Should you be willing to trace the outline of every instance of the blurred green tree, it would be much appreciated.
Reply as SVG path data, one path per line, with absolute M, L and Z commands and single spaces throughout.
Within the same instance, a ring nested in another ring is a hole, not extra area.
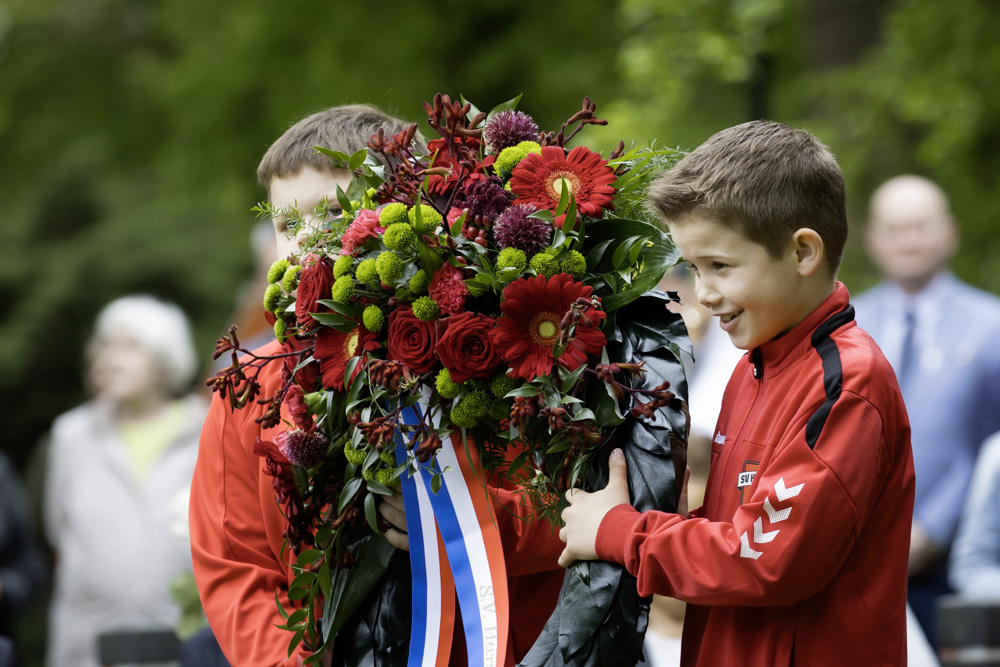
M 94 315 L 103 303 L 126 292 L 145 291 L 174 300 L 190 314 L 206 363 L 215 339 L 229 326 L 236 291 L 251 269 L 251 206 L 266 195 L 255 181 L 255 166 L 269 144 L 300 117 L 336 104 L 365 101 L 415 121 L 424 117 L 422 103 L 438 92 L 463 95 L 485 109 L 523 92 L 522 108 L 535 116 L 542 128 L 553 129 L 575 112 L 586 94 L 600 104 L 616 95 L 615 59 L 620 33 L 617 14 L 598 0 L 540 3 L 524 0 L 471 3 L 446 0 L 429 9 L 417 3 L 367 4 L 297 0 L 281 3 L 181 0 L 9 0 L 0 13 L 0 182 L 4 182 L 5 220 L 0 226 L 0 293 L 6 305 L 0 327 L 0 397 L 12 417 L 3 422 L 3 445 L 21 465 L 53 417 L 83 399 L 81 353 Z M 601 128 L 587 134 L 585 141 L 615 145 L 619 133 Z
M 856 292 L 874 283 L 878 276 L 865 258 L 860 242 L 867 198 L 880 182 L 899 173 L 921 173 L 938 182 L 949 194 L 965 238 L 954 268 L 965 280 L 1000 293 L 1000 241 L 991 231 L 1000 214 L 1000 201 L 992 195 L 1000 168 L 1000 45 L 994 37 L 1000 27 L 1000 5 L 989 0 L 949 3 L 932 0 L 874 0 L 867 2 L 835 0 L 621 0 L 626 36 L 619 59 L 624 90 L 608 110 L 608 117 L 630 137 L 654 137 L 689 149 L 724 127 L 764 116 L 813 131 L 838 154 L 847 179 L 853 232 L 840 276 Z

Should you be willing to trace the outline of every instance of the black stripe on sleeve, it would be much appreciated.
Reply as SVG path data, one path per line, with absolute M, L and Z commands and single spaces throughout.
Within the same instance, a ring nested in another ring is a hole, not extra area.
M 805 430 L 806 440 L 810 450 L 814 448 L 834 404 L 840 396 L 843 384 L 843 375 L 839 351 L 830 335 L 838 328 L 854 320 L 854 307 L 849 305 L 843 310 L 833 315 L 819 326 L 812 334 L 811 341 L 821 358 L 824 376 L 824 386 L 826 399 L 809 419 Z

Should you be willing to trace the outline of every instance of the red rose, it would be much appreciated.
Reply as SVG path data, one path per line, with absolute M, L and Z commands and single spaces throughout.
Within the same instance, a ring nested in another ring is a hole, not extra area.
M 316 323 L 309 313 L 314 312 L 326 312 L 327 308 L 316 303 L 320 299 L 331 299 L 331 291 L 334 280 L 331 263 L 326 258 L 302 270 L 296 294 L 296 315 L 299 326 L 306 328 L 312 327 Z
M 495 320 L 489 316 L 466 312 L 439 321 L 439 330 L 444 329 L 435 347 L 436 354 L 448 371 L 453 382 L 460 383 L 472 378 L 487 378 L 500 365 L 501 359 L 490 338 L 490 331 L 495 328 Z
M 388 357 L 401 362 L 414 374 L 423 374 L 433 369 L 437 361 L 434 353 L 435 333 L 435 326 L 433 322 L 426 322 L 419 319 L 414 315 L 410 306 L 406 305 L 398 308 L 390 314 L 387 337 L 387 347 Z

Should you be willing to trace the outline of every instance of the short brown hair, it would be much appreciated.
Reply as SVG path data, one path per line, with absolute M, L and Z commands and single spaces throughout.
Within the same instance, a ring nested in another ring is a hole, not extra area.
M 318 146 L 350 155 L 365 147 L 371 135 L 382 129 L 390 135 L 409 128 L 410 123 L 389 115 L 374 106 L 366 104 L 355 104 L 334 107 L 311 115 L 297 122 L 272 144 L 263 157 L 257 169 L 258 182 L 268 188 L 272 179 L 292 176 L 306 166 L 319 170 L 331 170 L 335 168 L 329 158 L 313 149 Z M 422 142 L 418 133 L 416 141 Z
M 796 230 L 802 228 L 814 229 L 824 241 L 825 255 L 833 272 L 839 267 L 848 233 L 843 175 L 832 153 L 810 133 L 771 121 L 752 121 L 718 132 L 653 182 L 647 194 L 648 202 L 667 220 L 678 220 L 691 215 L 702 215 L 733 228 L 765 248 L 773 259 L 779 257 Z

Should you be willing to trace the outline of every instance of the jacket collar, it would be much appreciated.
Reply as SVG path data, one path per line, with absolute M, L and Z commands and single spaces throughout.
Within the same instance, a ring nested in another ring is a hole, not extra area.
M 850 295 L 845 285 L 838 281 L 832 294 L 798 325 L 794 329 L 751 350 L 746 358 L 753 366 L 754 378 L 761 379 L 766 375 L 772 375 L 781 371 L 799 357 L 814 348 L 810 336 L 820 325 L 834 315 L 849 307 Z M 853 316 L 850 321 L 853 325 Z

